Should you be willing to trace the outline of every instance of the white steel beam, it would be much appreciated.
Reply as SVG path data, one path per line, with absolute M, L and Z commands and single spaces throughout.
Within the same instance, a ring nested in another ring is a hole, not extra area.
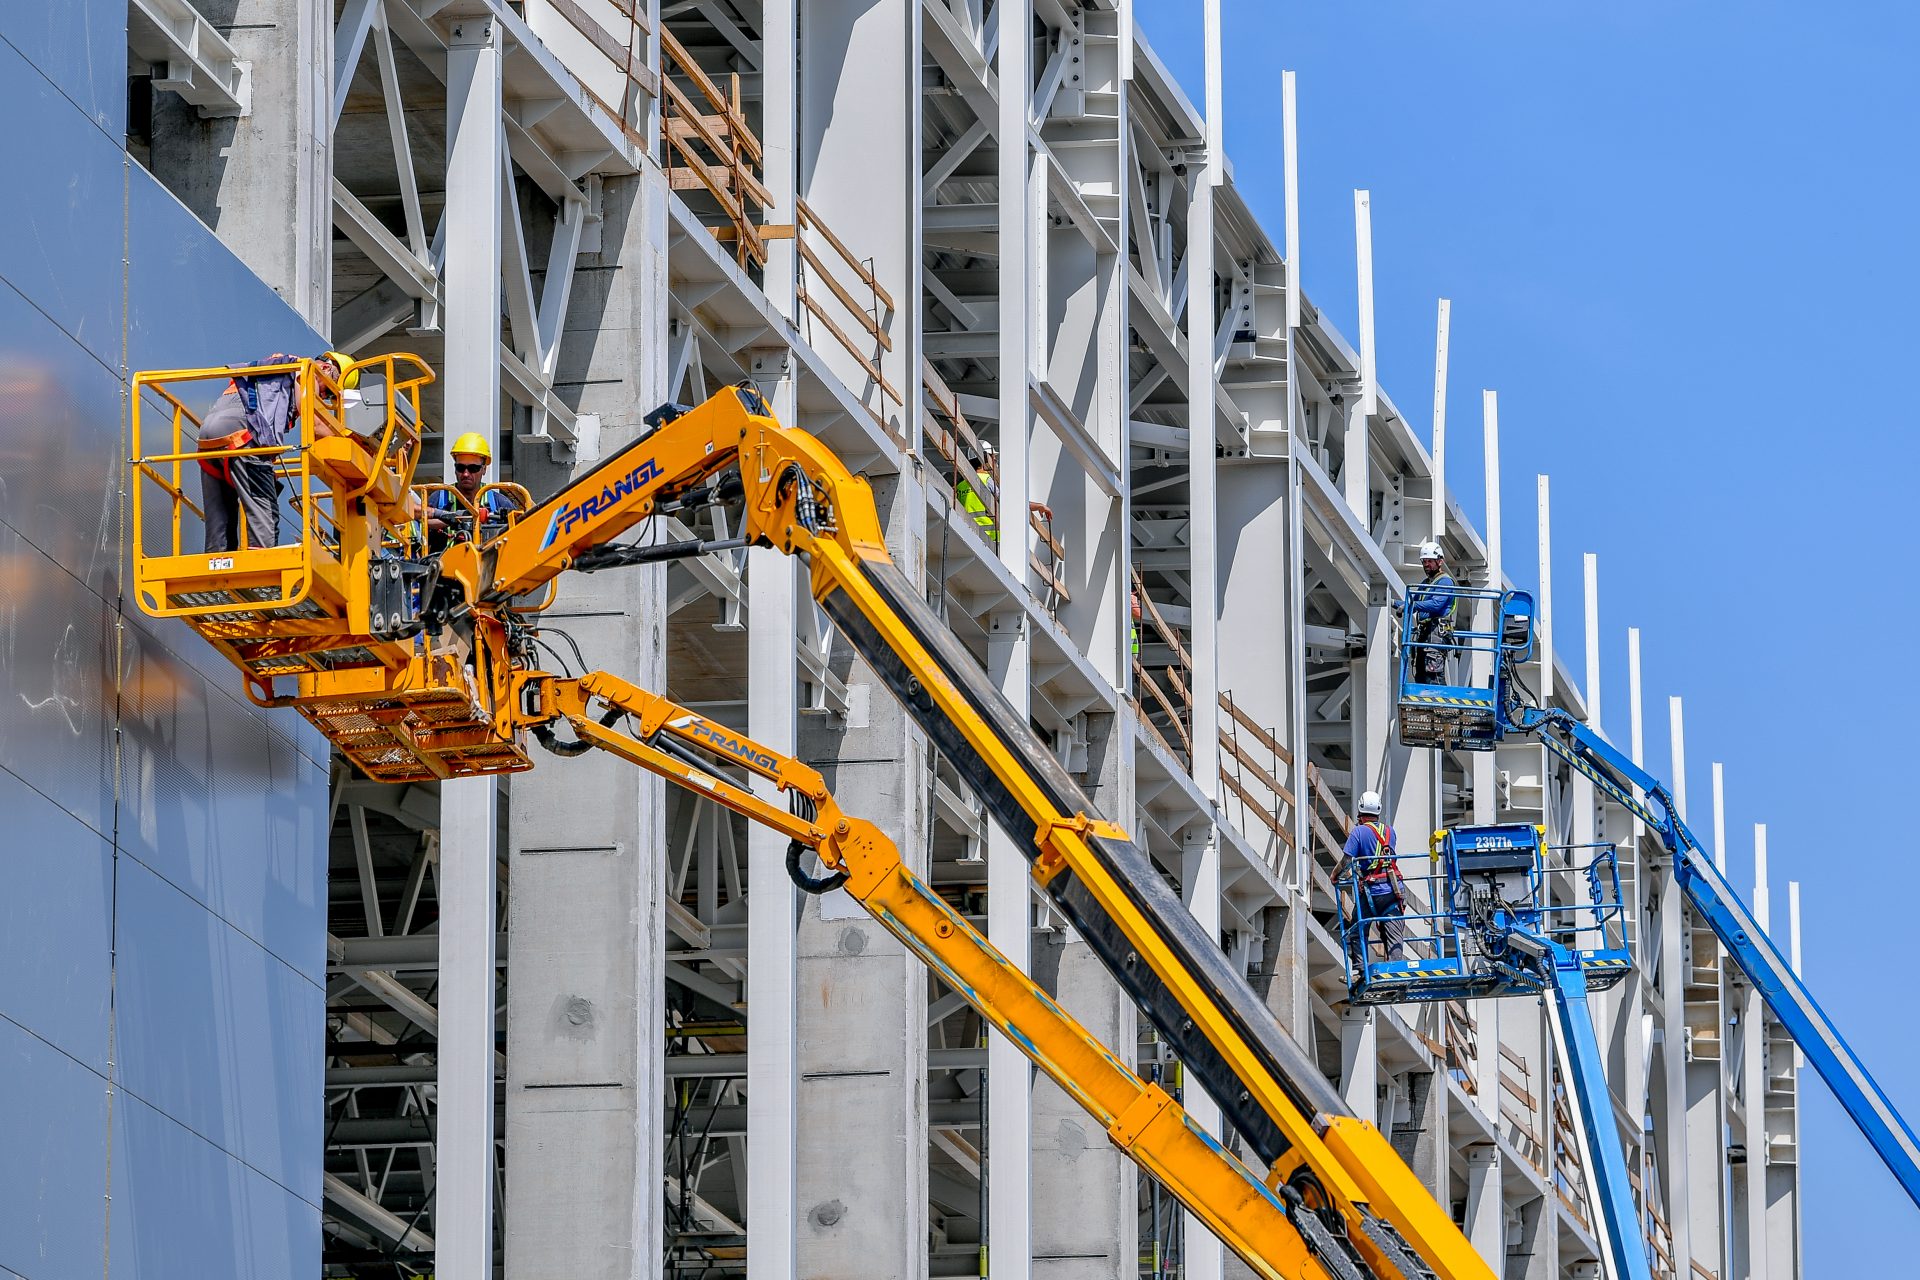
M 1221 54 L 1219 0 L 1204 0 L 1203 19 L 1207 151 L 1202 158 L 1188 160 L 1188 301 L 1186 313 L 1188 420 L 1197 443 L 1211 440 L 1204 426 L 1214 415 L 1216 374 L 1215 204 L 1226 160 L 1220 137 Z M 1210 806 L 1220 792 L 1218 620 L 1219 562 L 1218 464 L 1215 447 L 1202 442 L 1188 450 L 1191 637 L 1191 770 L 1195 784 Z M 1211 820 L 1188 828 L 1183 838 L 1182 886 L 1186 904 L 1209 938 L 1218 938 L 1221 924 L 1221 872 L 1219 842 Z M 1225 1248 L 1200 1217 L 1188 1211 L 1185 1217 L 1185 1275 L 1192 1280 L 1220 1280 L 1225 1266 Z M 1219 1137 L 1222 1115 L 1217 1101 L 1195 1084 L 1188 1088 L 1184 1100 L 1190 1122 Z
M 1540 473 L 1537 477 L 1538 564 L 1539 599 L 1538 604 L 1538 645 L 1540 657 L 1539 696 L 1542 705 L 1549 705 L 1553 692 L 1554 669 L 1551 548 L 1550 490 L 1548 476 Z M 1546 785 L 1548 759 L 1543 757 L 1542 784 Z
M 1602 669 L 1600 650 L 1599 601 L 1597 558 L 1596 553 L 1585 553 L 1583 560 L 1585 640 L 1585 675 L 1583 698 L 1589 725 L 1597 729 L 1602 726 L 1601 697 Z
M 798 1274 L 798 901 L 784 868 L 785 842 L 758 824 L 747 825 L 748 933 L 747 1003 L 752 1024 L 747 1053 L 748 1160 L 745 1203 L 747 1251 L 752 1276 L 791 1280 Z M 795 638 L 801 601 L 794 562 L 771 549 L 759 548 L 747 552 L 749 735 L 777 750 L 792 752 L 797 745 L 798 718 Z M 773 199 L 766 216 L 774 223 L 794 223 L 798 172 L 798 0 L 765 0 L 763 22 L 763 179 Z M 769 351 L 754 358 L 756 381 L 782 422 L 797 422 L 796 375 L 786 355 Z M 797 302 L 796 255 L 790 239 L 771 242 L 764 277 L 767 299 L 780 314 L 792 316 Z
M 1287 324 L 1290 332 L 1299 328 L 1302 314 L 1301 305 L 1303 287 L 1301 278 L 1298 169 L 1296 72 L 1285 69 L 1282 73 L 1282 109 L 1285 245 L 1287 276 Z M 1288 367 L 1291 371 L 1295 366 L 1290 356 Z
M 439 887 L 442 954 L 438 1008 L 440 1018 L 434 1274 L 445 1280 L 491 1280 L 494 1267 L 495 1124 L 494 1077 L 496 977 L 497 781 L 491 776 L 443 782 Z M 497 441 L 500 412 L 499 319 L 501 308 L 499 175 L 501 168 L 502 55 L 496 23 L 486 18 L 463 18 L 454 25 L 448 49 L 448 126 L 445 357 L 445 420 Z
M 208 118 L 246 116 L 251 108 L 251 80 L 249 64 L 239 59 L 235 50 L 188 0 L 128 0 L 127 17 L 128 49 L 136 70 L 142 62 L 153 70 L 153 89 L 174 91 Z
M 1030 112 L 1032 0 L 1000 0 L 996 10 L 999 55 L 997 108 L 999 227 L 998 293 L 999 300 L 1000 559 L 1015 582 L 1029 581 L 1027 512 L 1030 457 L 1029 379 L 1036 367 L 1034 348 L 1044 330 L 1044 296 L 1036 325 L 1034 295 L 1043 285 L 1038 221 L 1045 215 L 1045 181 L 1031 148 Z M 988 1040 L 986 1153 L 989 1164 L 985 1228 L 990 1273 L 998 1280 L 1026 1280 L 1031 1273 L 1033 1072 L 1029 1061 L 1006 1036 L 995 1033 Z M 988 936 L 1013 965 L 1025 972 L 1030 966 L 1029 874 L 1025 853 L 1011 836 L 994 826 L 988 840 Z M 1004 609 L 990 617 L 988 643 L 989 673 L 1021 715 L 1031 706 L 1031 639 L 1024 614 Z

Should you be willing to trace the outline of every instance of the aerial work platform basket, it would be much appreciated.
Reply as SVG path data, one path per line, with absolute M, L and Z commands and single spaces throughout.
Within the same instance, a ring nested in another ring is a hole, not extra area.
M 1398 732 L 1403 745 L 1449 749 L 1491 750 L 1507 727 L 1503 721 L 1515 704 L 1514 667 L 1528 658 L 1533 646 L 1533 599 L 1527 592 L 1418 584 L 1409 587 L 1400 633 Z M 1438 618 L 1423 609 L 1435 605 L 1442 610 Z
M 1541 963 L 1549 940 L 1565 950 L 1585 972 L 1589 989 L 1604 989 L 1623 981 L 1633 966 L 1616 846 L 1610 844 L 1548 845 L 1540 828 L 1518 823 L 1437 831 L 1431 839 L 1432 869 L 1429 875 L 1405 877 L 1399 910 L 1379 900 L 1355 879 L 1337 885 L 1348 966 L 1350 1000 L 1358 1005 L 1542 994 L 1549 982 Z M 1383 924 L 1402 935 L 1397 955 L 1382 940 Z
M 384 781 L 411 781 L 525 769 L 531 764 L 521 743 L 501 728 L 495 710 L 510 693 L 504 637 L 480 628 L 428 637 L 415 622 L 433 569 L 421 520 L 425 489 L 414 484 L 422 449 L 421 388 L 435 379 L 431 368 L 414 355 L 390 354 L 358 361 L 334 379 L 321 361 L 157 371 L 136 374 L 132 414 L 134 589 L 141 611 L 158 618 L 180 618 L 242 671 L 248 696 L 262 707 L 294 706 L 371 777 Z M 279 484 L 280 536 L 268 539 L 242 525 L 237 549 L 206 547 L 197 471 L 239 458 L 266 458 Z M 198 448 L 202 413 L 237 379 L 292 375 L 295 414 L 282 444 Z M 476 537 L 484 521 L 466 521 Z

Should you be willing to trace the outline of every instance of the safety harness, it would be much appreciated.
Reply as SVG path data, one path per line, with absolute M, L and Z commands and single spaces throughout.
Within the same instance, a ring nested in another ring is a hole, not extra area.
M 1369 821 L 1361 824 L 1373 832 L 1376 842 L 1375 849 L 1362 864 L 1360 878 L 1370 894 L 1381 896 L 1398 892 L 1392 828 L 1382 822 Z

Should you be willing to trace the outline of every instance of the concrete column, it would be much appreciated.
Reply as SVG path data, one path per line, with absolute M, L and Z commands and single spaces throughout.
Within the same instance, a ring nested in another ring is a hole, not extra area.
M 1137 1274 L 1139 1171 L 1091 1125 L 1084 1111 L 1050 1080 L 1043 1077 L 1034 1082 L 1031 1152 L 1034 1213 L 1031 1232 L 1032 1271 L 1035 1275 L 1093 1280 L 1133 1280 Z M 1125 1061 L 1131 1061 L 1138 1036 L 1136 1009 L 1092 951 L 1069 927 L 1034 937 L 1030 973 L 1074 1017 Z M 1098 714 L 1089 718 L 1085 786 L 1096 813 L 1113 818 L 1132 813 L 1135 797 L 1131 731 L 1119 717 Z
M 442 783 L 440 902 L 441 959 L 435 1237 L 435 1274 L 447 1280 L 489 1280 L 493 1273 L 495 1132 L 494 1078 L 496 973 L 495 968 L 498 779 L 487 777 Z M 444 274 L 448 309 L 443 370 L 445 421 L 497 443 L 500 411 L 498 360 L 502 288 L 500 271 L 501 57 L 496 26 L 482 16 L 456 23 L 449 46 L 448 248 Z
M 1131 1280 L 1138 1275 L 1139 1177 L 1135 1166 L 1117 1151 L 1081 1108 L 1049 1079 L 1038 1080 L 1033 1091 L 1032 1168 L 1036 1209 L 1032 1237 L 1032 1275 L 1050 1280 Z M 1035 976 L 1082 1025 L 1128 1061 L 1136 1035 L 1136 1010 L 1090 948 L 1069 929 L 1036 940 L 1032 956 Z M 1189 1257 L 1195 1239 L 1189 1234 Z
M 1550 1189 L 1546 1194 L 1533 1198 L 1519 1207 L 1517 1228 L 1509 1242 L 1508 1267 L 1505 1274 L 1512 1280 L 1560 1280 L 1561 1275 L 1557 1255 L 1557 1234 L 1558 1214 L 1555 1195 Z
M 910 1280 L 927 1270 L 927 977 L 924 965 L 842 891 L 804 899 L 799 938 L 801 1108 L 799 1122 L 799 1274 L 849 1280 Z M 874 820 L 896 842 L 907 865 L 924 877 L 930 869 L 926 740 L 883 684 L 841 644 L 836 644 L 830 661 L 848 684 L 846 717 L 806 717 L 801 728 L 802 756 L 821 763 L 827 782 L 845 810 Z M 877 477 L 875 495 L 894 546 L 919 546 L 926 502 L 918 482 L 906 477 Z M 917 578 L 918 558 L 901 560 L 903 572 Z
M 664 783 L 610 756 L 594 753 L 572 761 L 548 757 L 514 782 L 508 1007 L 507 1178 L 506 1275 L 515 1280 L 562 1274 L 574 1280 L 640 1280 L 656 1273 L 663 1247 L 661 1209 L 664 1022 Z M 601 415 L 603 454 L 620 450 L 640 432 L 643 414 L 664 399 L 665 349 L 656 339 L 666 323 L 665 233 L 668 195 L 663 174 L 649 165 L 641 176 L 605 182 L 602 253 L 582 264 L 569 305 L 559 381 L 580 388 L 576 411 Z M 572 634 L 588 663 L 656 691 L 665 688 L 665 568 L 655 567 L 571 577 L 560 601 L 541 621 Z M 554 466 L 529 448 L 517 461 L 516 476 L 539 496 L 593 463 Z
M 1378 1087 L 1379 1079 L 1377 1036 L 1373 1009 L 1363 1006 L 1350 1006 L 1341 1013 L 1341 1063 L 1340 1088 L 1343 1099 L 1356 1116 L 1377 1123 L 1379 1119 Z
M 1189 827 L 1183 835 L 1182 883 L 1184 901 L 1210 938 L 1218 940 L 1221 923 L 1221 871 L 1218 835 L 1210 825 Z M 1219 1280 L 1226 1258 L 1224 1246 L 1196 1215 L 1188 1212 L 1185 1224 L 1185 1275 L 1198 1280 Z M 1189 1077 L 1182 1100 L 1191 1122 L 1218 1136 L 1221 1130 L 1221 1111 L 1217 1101 Z
M 1414 1173 L 1433 1193 L 1435 1199 L 1442 1205 L 1451 1204 L 1451 1145 L 1448 1139 L 1446 1077 L 1430 1071 L 1410 1071 L 1405 1078 L 1410 1115 L 1404 1123 L 1395 1121 L 1389 1130 L 1393 1145 Z
M 251 66 L 252 94 L 249 114 L 238 118 L 203 119 L 196 108 L 170 93 L 156 95 L 151 168 L 164 184 L 317 331 L 326 335 L 331 330 L 333 3 L 329 0 L 195 0 L 195 6 Z
M 1501 1154 L 1497 1144 L 1476 1144 L 1466 1150 L 1467 1182 L 1465 1201 L 1464 1229 L 1474 1249 L 1498 1270 L 1503 1267 L 1505 1252 L 1505 1216 L 1501 1186 Z

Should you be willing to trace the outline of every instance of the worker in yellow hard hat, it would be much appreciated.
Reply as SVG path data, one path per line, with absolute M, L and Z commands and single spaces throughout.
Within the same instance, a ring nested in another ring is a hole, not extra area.
M 456 437 L 449 449 L 454 488 L 464 504 L 444 489 L 433 490 L 428 497 L 427 528 L 430 552 L 442 551 L 451 536 L 473 537 L 484 530 L 474 531 L 469 507 L 478 508 L 484 525 L 503 524 L 508 513 L 519 509 L 519 501 L 507 492 L 497 489 L 482 491 L 487 482 L 487 473 L 493 462 L 493 450 L 485 436 L 477 432 L 468 432 Z

